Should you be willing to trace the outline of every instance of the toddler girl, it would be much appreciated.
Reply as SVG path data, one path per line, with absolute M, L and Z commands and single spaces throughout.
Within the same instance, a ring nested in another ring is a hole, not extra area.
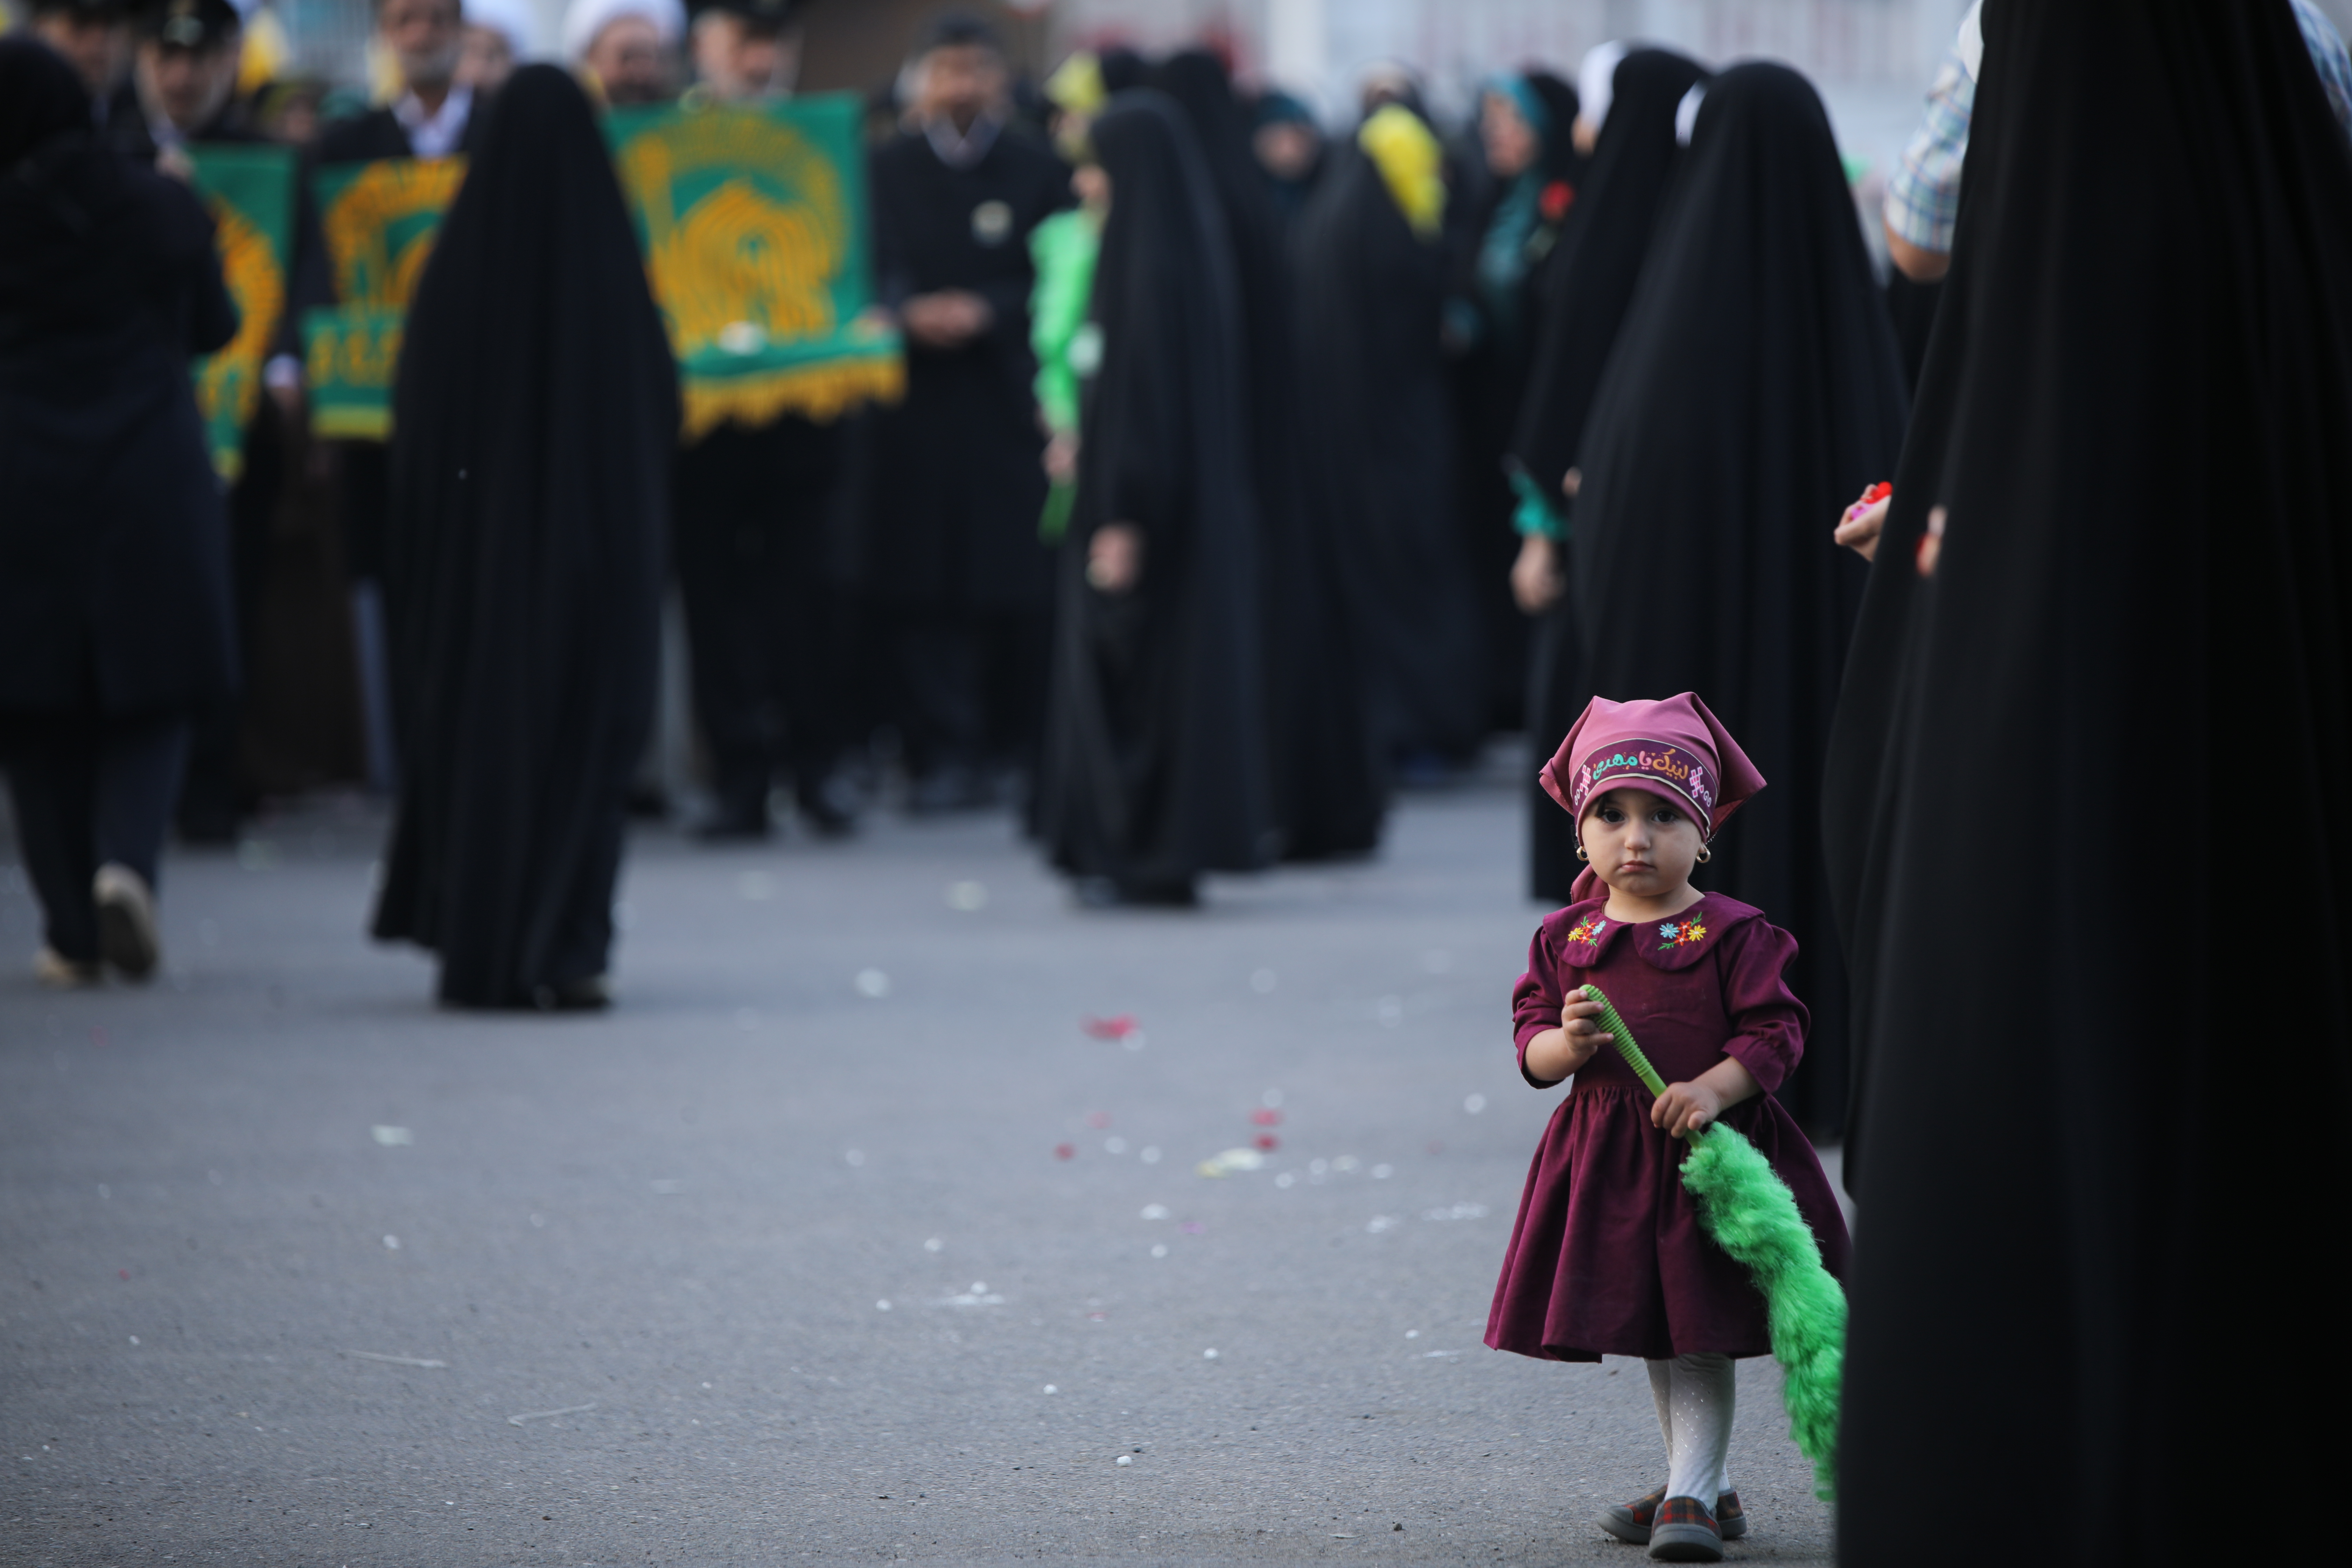
M 1797 944 L 1754 909 L 1689 883 L 1726 817 L 1766 782 L 1695 694 L 1663 700 L 1591 701 L 1539 780 L 1577 821 L 1580 873 L 1570 905 L 1543 921 L 1513 1000 L 1522 1076 L 1538 1089 L 1573 1081 L 1535 1154 L 1491 1311 L 1486 1344 L 1535 1357 L 1593 1363 L 1608 1353 L 1645 1359 L 1670 1468 L 1664 1487 L 1601 1515 L 1600 1527 L 1665 1561 L 1720 1561 L 1722 1541 L 1744 1535 L 1747 1524 L 1727 1470 L 1737 1359 L 1769 1353 L 1765 1303 L 1741 1267 L 1708 1239 L 1677 1175 L 1685 1134 L 1721 1119 L 1745 1134 L 1790 1185 L 1832 1274 L 1843 1274 L 1848 1238 L 1835 1198 L 1808 1141 L 1771 1095 L 1801 1059 L 1808 1013 L 1781 979 Z M 1580 988 L 1589 979 L 1609 998 L 1668 1088 L 1655 1100 L 1614 1049 Z

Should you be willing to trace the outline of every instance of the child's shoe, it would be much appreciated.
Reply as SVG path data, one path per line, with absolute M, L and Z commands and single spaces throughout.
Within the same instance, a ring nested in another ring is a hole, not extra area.
M 1637 1545 L 1649 1545 L 1655 1513 L 1666 1496 L 1663 1487 L 1630 1503 L 1612 1506 L 1597 1521 L 1603 1530 L 1618 1539 Z M 1719 1495 L 1715 1513 L 1721 1540 L 1738 1540 L 1748 1531 L 1744 1512 L 1735 1489 Z
M 1712 1563 L 1723 1560 L 1722 1538 L 1715 1519 L 1705 1504 L 1692 1497 L 1671 1497 L 1658 1507 L 1652 1523 L 1649 1555 L 1653 1560 Z

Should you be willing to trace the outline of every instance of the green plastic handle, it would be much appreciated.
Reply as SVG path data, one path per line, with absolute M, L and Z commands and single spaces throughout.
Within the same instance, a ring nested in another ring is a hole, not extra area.
M 1598 986 L 1587 984 L 1581 989 L 1584 998 L 1598 1004 L 1601 1009 L 1601 1022 L 1612 1036 L 1614 1047 L 1654 1097 L 1662 1095 L 1666 1086 L 1634 1041 L 1631 1030 Z

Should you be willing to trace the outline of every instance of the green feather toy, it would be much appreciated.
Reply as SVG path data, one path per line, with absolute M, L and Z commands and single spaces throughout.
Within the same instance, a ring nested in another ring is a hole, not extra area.
M 1703 1227 L 1714 1241 L 1746 1268 L 1766 1300 L 1772 1353 L 1784 1370 L 1783 1394 L 1793 1441 L 1815 1467 L 1818 1495 L 1826 1500 L 1833 1496 L 1838 1410 L 1848 1303 L 1841 1287 L 1822 1265 L 1818 1242 L 1796 1206 L 1792 1193 L 1758 1150 L 1738 1131 L 1717 1122 L 1687 1138 L 1691 1147 L 1681 1166 L 1682 1184 L 1696 1202 Z M 1586 984 L 1582 995 L 1601 1007 L 1600 1020 L 1621 1055 L 1655 1098 L 1667 1087 L 1635 1043 L 1630 1029 L 1597 985 Z

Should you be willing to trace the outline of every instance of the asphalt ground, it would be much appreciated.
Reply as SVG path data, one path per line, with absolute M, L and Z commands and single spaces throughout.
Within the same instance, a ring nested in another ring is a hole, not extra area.
M 1002 817 L 875 822 L 854 842 L 712 850 L 654 830 L 632 844 L 612 1013 L 595 1017 L 491 1016 L 437 1010 L 424 958 L 362 937 L 382 822 L 348 802 L 268 822 L 234 853 L 176 856 L 164 873 L 166 978 L 150 987 L 57 994 L 28 978 L 37 917 L 10 849 L 0 893 L 0 1563 L 14 1563 L 533 1564 L 949 1563 L 1632 1564 L 1591 1516 L 1663 1480 L 1664 1453 L 1640 1363 L 1556 1365 L 1486 1351 L 1481 1331 L 1527 1163 L 1556 1097 L 1526 1089 L 1513 1066 L 1507 997 L 1540 910 L 1522 898 L 1520 795 L 1496 784 L 1407 799 L 1377 860 L 1213 882 L 1196 912 L 1081 912 Z M 1732 1560 L 1828 1561 L 1832 1522 L 1785 1431 L 1772 1365 L 1743 1363 L 1733 1471 L 1753 1523 Z M 1202 1165 L 1238 1149 L 1263 1163 L 1212 1177 Z

